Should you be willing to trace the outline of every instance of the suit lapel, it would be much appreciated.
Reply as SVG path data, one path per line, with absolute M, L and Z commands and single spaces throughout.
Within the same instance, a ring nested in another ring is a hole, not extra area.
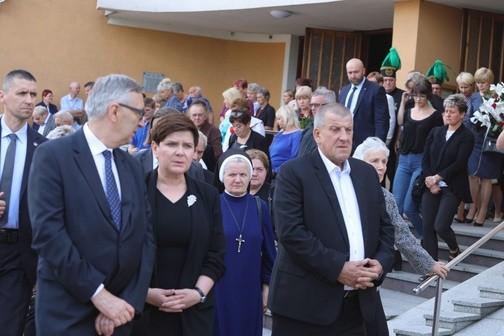
M 33 155 L 35 150 L 39 144 L 40 144 L 47 140 L 44 138 L 28 126 L 27 131 L 27 149 L 22 181 L 20 194 L 21 196 L 25 192 L 27 185 L 29 173 Z
M 312 155 L 315 157 L 313 161 L 315 168 L 315 174 L 330 203 L 334 213 L 334 217 L 340 230 L 341 234 L 345 241 L 347 247 L 349 248 L 349 242 L 346 227 L 341 210 L 339 202 L 330 177 L 322 160 L 318 151 Z
M 130 221 L 129 220 L 133 206 L 133 199 L 132 195 L 134 194 L 133 185 L 134 177 L 126 159 L 126 153 L 119 149 L 114 149 L 113 152 L 116 165 L 119 177 L 121 188 L 121 209 L 122 227 L 121 231 L 124 232 L 132 229 L 132 227 L 127 225 Z
M 74 158 L 79 169 L 86 180 L 98 203 L 103 216 L 108 220 L 110 225 L 114 227 L 112 215 L 110 209 L 96 166 L 82 129 L 81 129 L 75 134 L 74 141 Z
M 356 115 L 359 109 L 360 104 L 367 92 L 368 86 L 367 80 L 365 80 L 359 94 L 354 110 L 354 116 Z

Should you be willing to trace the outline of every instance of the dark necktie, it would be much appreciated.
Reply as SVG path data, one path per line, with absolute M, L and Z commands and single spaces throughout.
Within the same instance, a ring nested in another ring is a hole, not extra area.
M 106 150 L 102 152 L 105 157 L 105 173 L 106 181 L 105 183 L 106 187 L 105 189 L 107 198 L 111 211 L 116 228 L 120 231 L 121 225 L 121 207 L 120 200 L 115 178 L 112 169 L 111 155 L 112 155 L 111 151 Z
M 355 92 L 357 88 L 358 87 L 353 86 L 352 88 L 352 92 L 351 92 L 348 100 L 347 103 L 346 107 L 350 110 L 351 110 L 352 103 Z
M 12 184 L 13 172 L 14 168 L 17 137 L 14 133 L 7 135 L 11 140 L 7 149 L 4 162 L 2 177 L 0 183 L 0 191 L 4 192 L 3 200 L 4 199 L 6 203 L 6 208 L 4 214 L 0 218 L 0 227 L 6 226 L 8 219 L 8 212 L 10 204 L 10 197 Z

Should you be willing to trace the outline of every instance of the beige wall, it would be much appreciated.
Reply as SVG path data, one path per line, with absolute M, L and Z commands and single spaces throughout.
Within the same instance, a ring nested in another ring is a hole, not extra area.
M 251 82 L 256 82 L 270 90 L 272 106 L 277 107 L 281 94 L 285 45 L 281 43 L 255 43 L 206 38 L 141 29 L 109 25 L 103 12 L 95 9 L 96 1 L 62 0 L 45 1 L 18 1 L 6 1 L 0 5 L 0 42 L 0 78 L 14 68 L 25 68 L 34 74 L 39 84 L 39 92 L 48 87 L 55 93 L 55 102 L 59 106 L 59 99 L 68 92 L 68 85 L 73 79 L 83 83 L 99 76 L 111 73 L 124 73 L 141 82 L 144 71 L 163 73 L 167 77 L 182 83 L 186 91 L 192 85 L 202 86 L 204 94 L 211 102 L 216 111 L 220 111 L 222 104 L 221 92 L 228 88 L 236 77 L 245 77 Z
M 398 86 L 403 87 L 407 72 L 414 69 L 425 73 L 437 58 L 454 70 L 447 69 L 450 81 L 443 84 L 448 87 L 456 87 L 455 78 L 459 71 L 462 24 L 462 10 L 419 0 L 395 3 L 393 34 L 393 44 L 398 50 L 402 63 L 402 67 L 397 76 Z

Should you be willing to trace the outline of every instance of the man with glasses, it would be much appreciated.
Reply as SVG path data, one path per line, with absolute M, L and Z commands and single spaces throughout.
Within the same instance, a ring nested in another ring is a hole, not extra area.
M 333 90 L 328 90 L 325 86 L 321 86 L 315 90 L 312 94 L 310 104 L 311 111 L 314 117 L 318 111 L 322 106 L 336 102 L 336 96 Z M 302 131 L 302 138 L 299 153 L 298 151 L 298 156 L 301 156 L 305 154 L 315 152 L 317 148 L 317 145 L 313 137 L 313 121 Z
M 148 219 L 147 201 L 142 169 L 139 162 L 117 147 L 130 143 L 137 129 L 144 125 L 144 103 L 141 86 L 125 75 L 110 75 L 98 79 L 86 103 L 86 109 L 89 121 L 75 134 L 41 145 L 34 155 L 28 190 L 31 194 L 29 201 L 30 218 L 33 224 L 33 247 L 39 255 L 36 316 L 37 335 L 129 335 L 133 316 L 142 312 L 147 289 L 151 280 L 155 251 L 152 229 Z

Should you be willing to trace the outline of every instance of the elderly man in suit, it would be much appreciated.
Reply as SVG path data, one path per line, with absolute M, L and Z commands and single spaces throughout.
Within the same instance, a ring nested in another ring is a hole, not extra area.
M 314 137 L 318 147 L 316 152 L 302 156 L 284 164 L 276 180 L 276 189 L 274 199 L 274 213 L 279 246 L 270 286 L 269 306 L 273 314 L 273 335 L 366 335 L 365 321 L 376 321 L 376 307 L 381 304 L 376 287 L 380 285 L 385 273 L 391 268 L 393 261 L 393 227 L 386 211 L 383 195 L 376 173 L 371 166 L 361 161 L 349 158 L 352 147 L 353 125 L 351 112 L 340 104 L 329 104 L 321 108 L 315 116 L 314 127 Z
M 376 136 L 385 142 L 389 128 L 389 112 L 384 88 L 366 79 L 364 65 L 360 59 L 355 58 L 348 61 L 346 65 L 347 74 L 350 84 L 342 88 L 340 94 L 338 102 L 347 107 L 352 113 L 354 123 L 353 150 L 366 139 L 371 136 Z
M 28 197 L 27 186 L 30 166 L 34 152 L 38 145 L 47 140 L 27 125 L 27 121 L 31 116 L 34 108 L 37 91 L 37 84 L 33 75 L 24 70 L 14 70 L 6 75 L 0 94 L 0 102 L 4 107 L 4 112 L 0 119 L 1 154 L 0 159 L 0 263 L 0 334 L 8 336 L 22 336 L 29 302 L 35 282 L 37 257 L 31 246 L 32 231 L 28 211 Z
M 135 132 L 143 123 L 144 104 L 141 86 L 125 75 L 110 75 L 98 79 L 86 103 L 89 120 L 78 132 L 57 141 L 50 141 L 39 147 L 34 157 L 29 182 L 29 208 L 33 229 L 33 247 L 39 255 L 36 310 L 37 335 L 126 335 L 130 333 L 132 318 L 143 310 L 146 293 L 151 279 L 155 255 L 155 247 L 152 229 L 149 224 L 146 192 L 141 167 L 138 162 L 117 147 L 129 143 Z
M 46 107 L 42 106 L 36 106 L 33 111 L 32 115 L 33 119 L 33 127 L 37 132 L 45 137 L 56 127 L 55 119 L 53 115 L 49 113 Z

